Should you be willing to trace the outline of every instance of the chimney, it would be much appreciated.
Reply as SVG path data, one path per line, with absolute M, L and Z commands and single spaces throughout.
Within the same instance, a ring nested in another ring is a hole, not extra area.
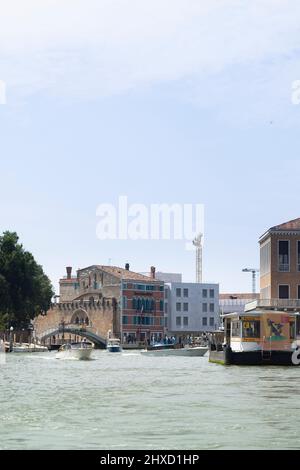
M 156 269 L 153 265 L 151 268 L 151 278 L 154 279 L 156 278 Z
M 130 264 L 128 263 L 126 263 L 125 268 L 128 272 L 130 269 Z
M 72 267 L 66 267 L 67 275 L 67 279 L 71 279 L 72 275 Z

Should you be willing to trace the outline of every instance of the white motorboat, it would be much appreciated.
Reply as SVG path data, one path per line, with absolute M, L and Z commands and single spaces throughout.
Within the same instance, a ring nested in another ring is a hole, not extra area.
M 122 351 L 122 347 L 119 339 L 115 338 L 109 338 L 107 344 L 107 351 L 111 353 L 121 353 Z
M 146 350 L 141 351 L 141 354 L 153 357 L 171 356 L 192 357 L 203 357 L 207 353 L 209 348 L 206 346 L 194 346 L 178 347 L 175 345 L 158 345 L 150 348 Z
M 12 351 L 10 352 L 17 353 L 36 353 L 47 352 L 49 351 L 47 347 L 38 344 L 30 343 L 14 343 L 12 347 Z M 8 344 L 8 348 L 9 350 L 9 346 Z
M 56 355 L 56 359 L 69 360 L 89 360 L 94 347 L 91 343 L 83 342 L 78 343 L 69 343 L 62 345 Z

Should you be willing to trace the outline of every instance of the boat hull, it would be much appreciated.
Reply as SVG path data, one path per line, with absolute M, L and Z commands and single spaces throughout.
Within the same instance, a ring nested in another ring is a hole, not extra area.
M 178 349 L 174 348 L 170 349 L 162 349 L 152 350 L 142 351 L 141 354 L 154 357 L 174 356 L 187 357 L 202 357 L 207 353 L 208 349 L 209 348 L 203 347 L 195 347 L 193 348 L 182 348 Z
M 256 366 L 260 365 L 285 366 L 297 366 L 298 364 L 294 363 L 292 359 L 293 353 L 290 351 L 279 351 L 275 350 L 262 352 L 261 350 L 256 351 L 238 352 L 233 352 L 230 348 L 226 348 L 222 351 L 213 351 L 215 350 L 209 352 L 209 361 L 213 363 L 218 363 L 224 365 L 239 365 Z
M 122 348 L 119 346 L 110 346 L 112 347 L 107 347 L 107 351 L 110 353 L 120 353 L 122 352 Z
M 93 349 L 90 349 L 86 348 L 84 349 L 76 349 L 63 351 L 59 351 L 56 355 L 56 359 L 65 360 L 82 360 L 80 361 L 88 360 L 90 359 Z
M 29 345 L 25 345 L 23 344 L 21 345 L 13 345 L 12 350 L 11 352 L 16 353 L 40 353 L 49 352 L 48 348 L 43 346 L 33 345 L 34 344 Z M 9 346 L 8 344 L 7 351 L 9 351 Z

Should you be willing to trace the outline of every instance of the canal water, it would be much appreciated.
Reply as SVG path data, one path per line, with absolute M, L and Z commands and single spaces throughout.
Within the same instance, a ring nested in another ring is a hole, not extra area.
M 226 367 L 208 363 L 208 358 L 156 358 L 143 356 L 138 353 L 125 353 L 121 355 L 110 355 L 104 351 L 94 351 L 94 360 L 84 362 L 55 360 L 55 353 L 14 355 L 7 355 L 6 364 L 0 364 L 0 449 L 107 449 L 111 450 L 140 449 L 276 449 L 300 449 L 300 402 L 299 398 L 300 380 L 300 369 L 275 367 Z

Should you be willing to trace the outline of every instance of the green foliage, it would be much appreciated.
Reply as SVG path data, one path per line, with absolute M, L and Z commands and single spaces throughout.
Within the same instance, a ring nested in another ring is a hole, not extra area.
M 23 246 L 19 242 L 18 234 L 6 231 L 0 238 L 0 330 L 8 326 L 8 323 L 13 326 L 24 326 L 29 323 L 31 319 L 48 309 L 51 302 L 51 298 L 54 294 L 50 279 L 45 275 L 41 266 L 37 264 L 32 254 L 24 250 Z

